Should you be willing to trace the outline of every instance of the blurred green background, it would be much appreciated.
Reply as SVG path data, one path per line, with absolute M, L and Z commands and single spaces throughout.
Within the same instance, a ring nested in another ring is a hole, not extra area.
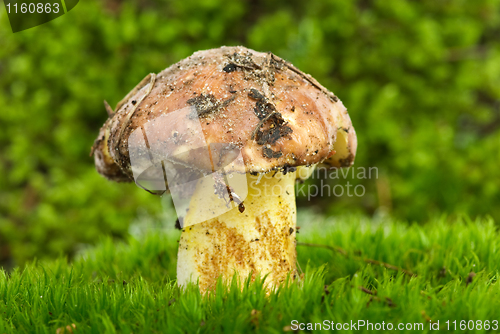
M 328 215 L 356 211 L 370 216 L 382 214 L 413 222 L 425 223 L 428 218 L 440 214 L 490 216 L 500 223 L 500 0 L 429 0 L 413 1 L 393 0 L 233 1 L 211 0 L 206 1 L 178 0 L 103 1 L 83 0 L 69 13 L 49 23 L 15 34 L 11 32 L 5 10 L 0 10 L 0 266 L 11 267 L 32 259 L 74 254 L 85 245 L 94 243 L 102 233 L 121 238 L 127 235 L 130 223 L 144 215 L 160 217 L 163 209 L 159 199 L 133 185 L 108 182 L 96 172 L 88 151 L 107 117 L 103 104 L 104 98 L 114 106 L 148 73 L 160 71 L 197 50 L 229 45 L 243 45 L 259 51 L 272 51 L 313 76 L 340 97 L 348 109 L 358 135 L 359 146 L 355 167 L 378 167 L 379 179 L 350 181 L 365 186 L 366 194 L 362 197 L 315 198 L 312 203 L 299 198 L 299 206 L 313 206 Z

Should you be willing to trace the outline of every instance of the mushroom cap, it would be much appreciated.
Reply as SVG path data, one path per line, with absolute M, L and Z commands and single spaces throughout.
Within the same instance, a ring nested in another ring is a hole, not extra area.
M 302 72 L 288 62 L 270 53 L 258 52 L 239 46 L 199 51 L 162 71 L 158 75 L 150 74 L 129 93 L 117 106 L 101 129 L 93 147 L 96 167 L 99 173 L 112 180 L 119 181 L 134 181 L 132 159 L 135 165 L 147 164 L 149 160 L 159 161 L 167 156 L 181 164 L 195 168 L 213 170 L 214 166 L 230 165 L 235 171 L 247 173 L 259 173 L 280 169 L 321 163 L 333 167 L 348 167 L 354 162 L 357 144 L 356 134 L 346 109 L 339 99 L 309 75 Z M 234 159 L 239 153 L 242 159 Z

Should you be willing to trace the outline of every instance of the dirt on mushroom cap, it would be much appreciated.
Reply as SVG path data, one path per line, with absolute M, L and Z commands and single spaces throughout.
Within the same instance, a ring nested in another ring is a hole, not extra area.
M 99 172 L 111 179 L 123 181 L 128 177 L 133 180 L 127 139 L 133 131 L 160 116 L 188 107 L 196 111 L 207 144 L 218 143 L 228 143 L 240 148 L 245 165 L 236 167 L 242 172 L 264 172 L 286 166 L 310 165 L 322 162 L 337 167 L 349 166 L 353 162 L 357 144 L 355 132 L 346 109 L 340 100 L 310 76 L 300 71 L 291 64 L 272 54 L 258 52 L 242 47 L 223 47 L 216 49 L 200 51 L 142 82 L 120 103 L 116 111 L 105 124 L 95 145 L 96 163 L 100 165 Z M 164 127 L 158 137 L 173 153 L 179 144 L 179 138 L 173 140 L 177 131 L 173 125 Z M 339 132 L 345 145 L 340 154 L 331 155 Z M 102 136 L 107 130 L 109 134 L 106 139 Z M 196 166 L 197 161 L 185 161 Z M 181 144 L 189 146 L 188 140 Z M 117 165 L 122 173 L 117 173 Z M 104 154 L 99 150 L 107 150 Z

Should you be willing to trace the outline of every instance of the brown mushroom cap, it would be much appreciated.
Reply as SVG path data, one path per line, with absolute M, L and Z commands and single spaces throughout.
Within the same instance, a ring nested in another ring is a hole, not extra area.
M 356 135 L 347 111 L 341 101 L 309 75 L 305 74 L 286 61 L 270 53 L 261 53 L 239 46 L 200 51 L 155 75 L 149 75 L 117 105 L 116 110 L 103 126 L 93 148 L 97 170 L 107 178 L 117 181 L 133 181 L 129 147 L 134 130 L 156 129 L 148 133 L 149 146 L 156 145 L 171 153 L 193 151 L 200 146 L 195 137 L 189 135 L 190 123 L 199 122 L 206 144 L 211 147 L 216 143 L 227 143 L 241 151 L 244 165 L 234 167 L 241 172 L 265 172 L 276 169 L 321 163 L 334 167 L 350 166 L 354 160 L 357 144 Z M 209 166 L 196 166 L 204 159 L 198 159 L 196 155 L 180 154 L 185 163 L 202 168 Z

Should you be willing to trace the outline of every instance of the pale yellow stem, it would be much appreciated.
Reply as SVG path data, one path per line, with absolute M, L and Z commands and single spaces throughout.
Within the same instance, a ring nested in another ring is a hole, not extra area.
M 250 273 L 264 275 L 269 274 L 266 281 L 272 287 L 284 281 L 289 273 L 295 275 L 296 255 L 296 210 L 294 186 L 297 172 L 284 174 L 275 171 L 262 175 L 253 176 L 247 173 L 248 195 L 243 204 L 245 208 L 242 213 L 237 205 L 227 212 L 219 216 L 197 224 L 192 225 L 190 221 L 196 221 L 196 215 L 208 211 L 219 204 L 209 197 L 202 195 L 207 192 L 200 190 L 212 185 L 200 182 L 190 203 L 189 210 L 184 222 L 184 226 L 179 243 L 177 271 L 178 284 L 183 286 L 191 281 L 195 283 L 198 279 L 200 288 L 203 292 L 213 287 L 218 277 L 229 280 L 237 270 L 240 278 L 246 278 Z

